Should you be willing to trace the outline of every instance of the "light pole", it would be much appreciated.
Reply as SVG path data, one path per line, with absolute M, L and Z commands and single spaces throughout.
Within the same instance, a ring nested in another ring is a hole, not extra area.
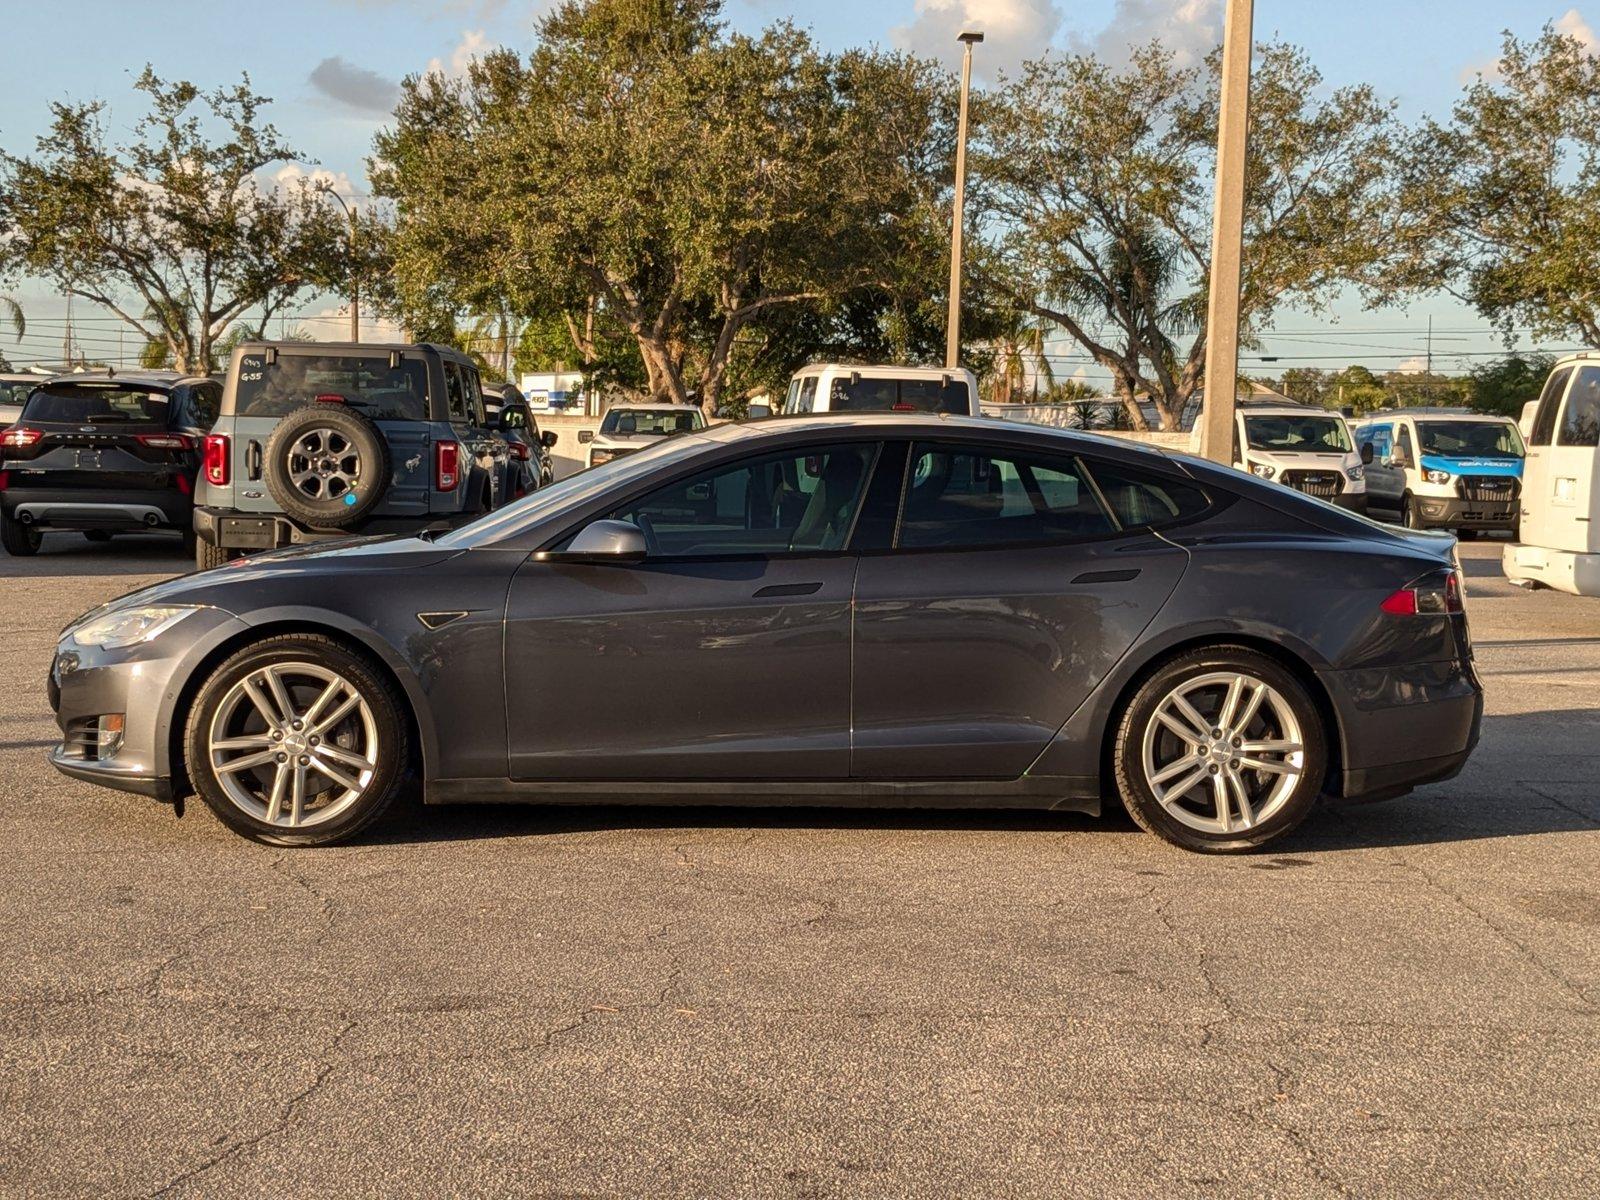
M 358 227 L 356 211 L 335 191 L 330 183 L 324 181 L 316 184 L 316 190 L 333 198 L 345 212 L 349 223 L 350 289 L 350 339 L 352 343 L 359 343 L 359 280 L 357 250 Z
M 1253 0 L 1228 0 L 1224 36 L 1210 281 L 1206 332 L 1207 354 L 1202 415 L 1201 454 L 1215 461 L 1230 465 L 1233 459 L 1238 363 L 1239 306 L 1242 278 L 1242 237 L 1252 48 Z
M 981 31 L 965 30 L 957 38 L 965 46 L 962 65 L 955 172 L 951 250 L 951 263 L 947 331 L 946 368 L 959 367 L 960 349 L 960 309 L 963 257 L 963 238 L 968 112 L 973 46 L 985 40 Z

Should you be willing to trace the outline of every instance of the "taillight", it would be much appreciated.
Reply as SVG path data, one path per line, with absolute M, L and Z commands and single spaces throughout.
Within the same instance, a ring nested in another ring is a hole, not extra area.
M 435 488 L 440 491 L 453 491 L 459 483 L 460 444 L 454 441 L 442 441 L 436 444 L 435 469 Z
M 314 402 L 322 404 L 347 404 L 346 397 L 341 394 L 328 393 L 326 394 L 317 394 L 314 398 Z
M 1459 571 L 1453 569 L 1426 576 L 1395 592 L 1383 601 L 1380 608 L 1391 615 L 1408 616 L 1460 614 L 1464 611 Z
M 230 480 L 230 438 L 223 434 L 209 434 L 204 437 L 202 457 L 202 474 L 207 483 L 216 486 L 226 486 Z
M 191 449 L 194 444 L 193 440 L 189 435 L 181 434 L 139 434 L 135 436 L 139 443 L 150 448 L 184 450 Z
M 188 496 L 193 494 L 193 482 L 189 475 L 184 473 L 180 473 L 175 476 L 175 483 L 179 492 L 183 495 Z
M 529 448 L 526 444 L 518 442 L 510 442 L 508 445 L 511 456 L 522 462 L 528 462 L 530 459 L 530 453 Z
M 10 471 L 0 471 L 0 491 L 4 491 L 9 484 Z
M 0 444 L 8 448 L 27 449 L 34 447 L 45 435 L 41 430 L 20 426 L 13 426 L 6 429 L 0 436 Z

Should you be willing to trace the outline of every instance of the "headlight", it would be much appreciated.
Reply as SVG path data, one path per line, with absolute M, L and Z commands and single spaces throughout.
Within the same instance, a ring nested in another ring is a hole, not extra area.
M 1276 469 L 1270 465 L 1255 463 L 1250 463 L 1250 469 L 1253 474 L 1264 479 L 1272 479 L 1276 473 Z
M 79 645 L 106 648 L 120 648 L 151 640 L 170 628 L 186 616 L 199 610 L 194 606 L 149 606 L 118 611 L 93 619 L 72 631 L 71 638 Z
M 616 453 L 608 449 L 593 449 L 590 453 L 590 465 L 593 466 L 602 464 L 610 461 L 616 457 Z
M 1423 476 L 1426 482 L 1433 484 L 1446 484 L 1450 482 L 1451 476 L 1448 471 L 1433 469 L 1428 469 L 1423 472 Z
M 1346 469 L 1346 474 L 1351 481 L 1361 481 L 1364 477 L 1364 465 L 1356 465 Z

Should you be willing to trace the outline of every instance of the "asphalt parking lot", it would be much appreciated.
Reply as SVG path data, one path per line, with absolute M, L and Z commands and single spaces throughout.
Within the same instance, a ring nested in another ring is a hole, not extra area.
M 1033 1195 L 1600 1195 L 1600 601 L 1514 590 L 1499 577 L 1498 543 L 1465 544 L 1470 613 L 1489 700 L 1483 744 L 1462 778 L 1384 805 L 1322 813 L 1267 855 L 1219 860 L 1186 855 L 1139 833 L 1125 817 L 685 809 L 451 809 L 414 812 L 355 847 L 283 853 L 233 837 L 197 802 L 186 813 L 60 778 L 42 759 L 55 737 L 42 686 L 57 629 L 86 607 L 186 566 L 174 539 L 121 539 L 108 547 L 54 534 L 36 560 L 0 559 L 6 646 L 0 693 L 0 1192 L 9 1195 Z

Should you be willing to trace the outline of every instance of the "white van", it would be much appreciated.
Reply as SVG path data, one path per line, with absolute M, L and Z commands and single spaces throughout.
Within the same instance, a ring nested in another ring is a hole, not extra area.
M 1291 402 L 1243 401 L 1237 405 L 1234 467 L 1362 514 L 1368 510 L 1363 455 L 1357 450 L 1344 417 L 1338 412 Z
M 982 416 L 977 382 L 972 372 L 959 368 L 936 368 L 905 366 L 866 366 L 828 363 L 807 365 L 792 376 L 781 410 L 784 415 L 856 411 L 938 412 L 974 416 Z
M 1527 457 L 1522 480 L 1522 523 L 1518 540 L 1502 552 L 1502 569 L 1509 580 L 1523 586 L 1540 584 L 1579 595 L 1600 596 L 1600 489 L 1595 486 L 1600 468 L 1600 360 L 1581 354 L 1558 360 L 1538 400 L 1527 404 L 1520 427 L 1527 440 Z
M 1515 423 L 1508 418 L 1456 409 L 1423 407 L 1378 410 L 1352 426 L 1358 445 L 1372 453 L 1366 473 L 1370 508 L 1375 516 L 1393 514 L 1408 528 L 1452 529 L 1468 540 L 1483 532 L 1516 532 L 1525 448 Z

